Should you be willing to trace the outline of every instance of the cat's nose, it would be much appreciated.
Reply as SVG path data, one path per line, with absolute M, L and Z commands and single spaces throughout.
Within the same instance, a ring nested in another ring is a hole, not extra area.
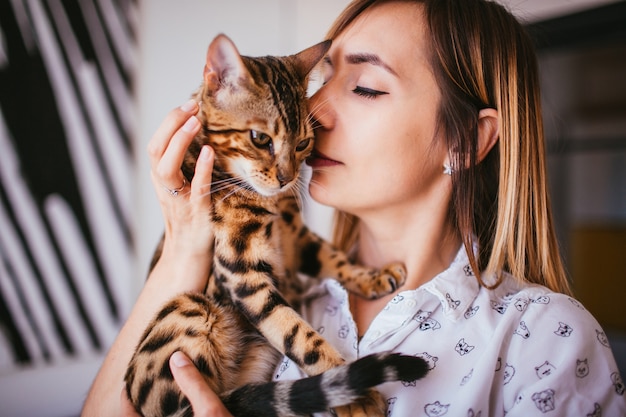
M 277 179 L 280 185 L 280 188 L 282 188 L 291 182 L 292 178 L 288 175 L 285 174 L 281 172 L 278 172 L 277 175 Z

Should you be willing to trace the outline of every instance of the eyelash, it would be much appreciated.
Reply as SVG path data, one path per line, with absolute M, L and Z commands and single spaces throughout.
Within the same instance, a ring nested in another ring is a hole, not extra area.
M 379 96 L 388 94 L 389 93 L 385 92 L 374 90 L 367 88 L 358 86 L 353 90 L 352 90 L 354 93 L 365 98 L 370 99 L 374 99 L 378 97 Z

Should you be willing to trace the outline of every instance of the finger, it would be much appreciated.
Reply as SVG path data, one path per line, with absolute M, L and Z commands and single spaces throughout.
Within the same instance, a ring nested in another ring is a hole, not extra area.
M 121 393 L 120 399 L 121 405 L 121 416 L 128 417 L 141 417 L 139 413 L 137 413 L 132 404 L 128 398 L 127 394 L 124 388 Z
M 184 124 L 188 120 L 190 116 L 196 114 L 198 110 L 198 106 L 196 102 L 192 100 L 179 107 L 171 111 L 165 118 L 152 137 L 147 148 L 152 164 L 157 163 L 162 157 L 170 142 L 174 135 Z
M 195 116 L 191 116 L 179 130 L 175 133 L 170 142 L 161 159 L 156 166 L 156 175 L 167 188 L 179 188 L 183 183 L 183 177 L 181 168 L 187 149 L 200 129 L 200 122 Z
M 232 417 L 219 398 L 215 393 L 208 385 L 200 373 L 186 355 L 181 352 L 175 352 L 170 358 L 170 368 L 175 380 L 188 399 L 192 407 L 195 416 L 204 417 Z
M 209 196 L 211 189 L 212 174 L 215 154 L 211 146 L 205 145 L 201 150 L 196 164 L 195 171 L 191 186 L 191 194 L 192 198 Z
M 180 169 L 187 149 L 200 128 L 200 122 L 194 114 L 198 112 L 198 104 L 192 100 L 181 107 L 170 112 L 153 137 L 148 148 L 153 179 L 156 185 L 181 192 L 185 185 L 184 178 Z

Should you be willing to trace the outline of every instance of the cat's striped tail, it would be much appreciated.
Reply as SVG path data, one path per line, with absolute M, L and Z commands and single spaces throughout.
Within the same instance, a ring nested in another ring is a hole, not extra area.
M 422 358 L 394 353 L 380 353 L 366 356 L 351 363 L 331 369 L 319 375 L 295 381 L 280 381 L 262 384 L 253 384 L 244 386 L 223 395 L 222 400 L 233 416 L 282 417 L 291 417 L 308 416 L 313 413 L 326 411 L 331 408 L 349 404 L 364 396 L 369 389 L 386 382 L 398 381 L 411 382 L 424 377 L 429 369 L 428 364 Z

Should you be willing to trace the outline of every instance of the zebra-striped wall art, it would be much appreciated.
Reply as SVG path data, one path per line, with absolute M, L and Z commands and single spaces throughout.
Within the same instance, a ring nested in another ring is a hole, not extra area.
M 135 0 L 3 0 L 0 4 L 0 385 L 11 384 L 11 377 L 28 370 L 80 361 L 82 357 L 102 354 L 111 343 L 131 305 L 130 283 L 134 267 L 132 230 L 134 170 L 132 136 L 135 120 L 133 100 L 133 76 L 137 63 L 135 32 L 138 6 Z

